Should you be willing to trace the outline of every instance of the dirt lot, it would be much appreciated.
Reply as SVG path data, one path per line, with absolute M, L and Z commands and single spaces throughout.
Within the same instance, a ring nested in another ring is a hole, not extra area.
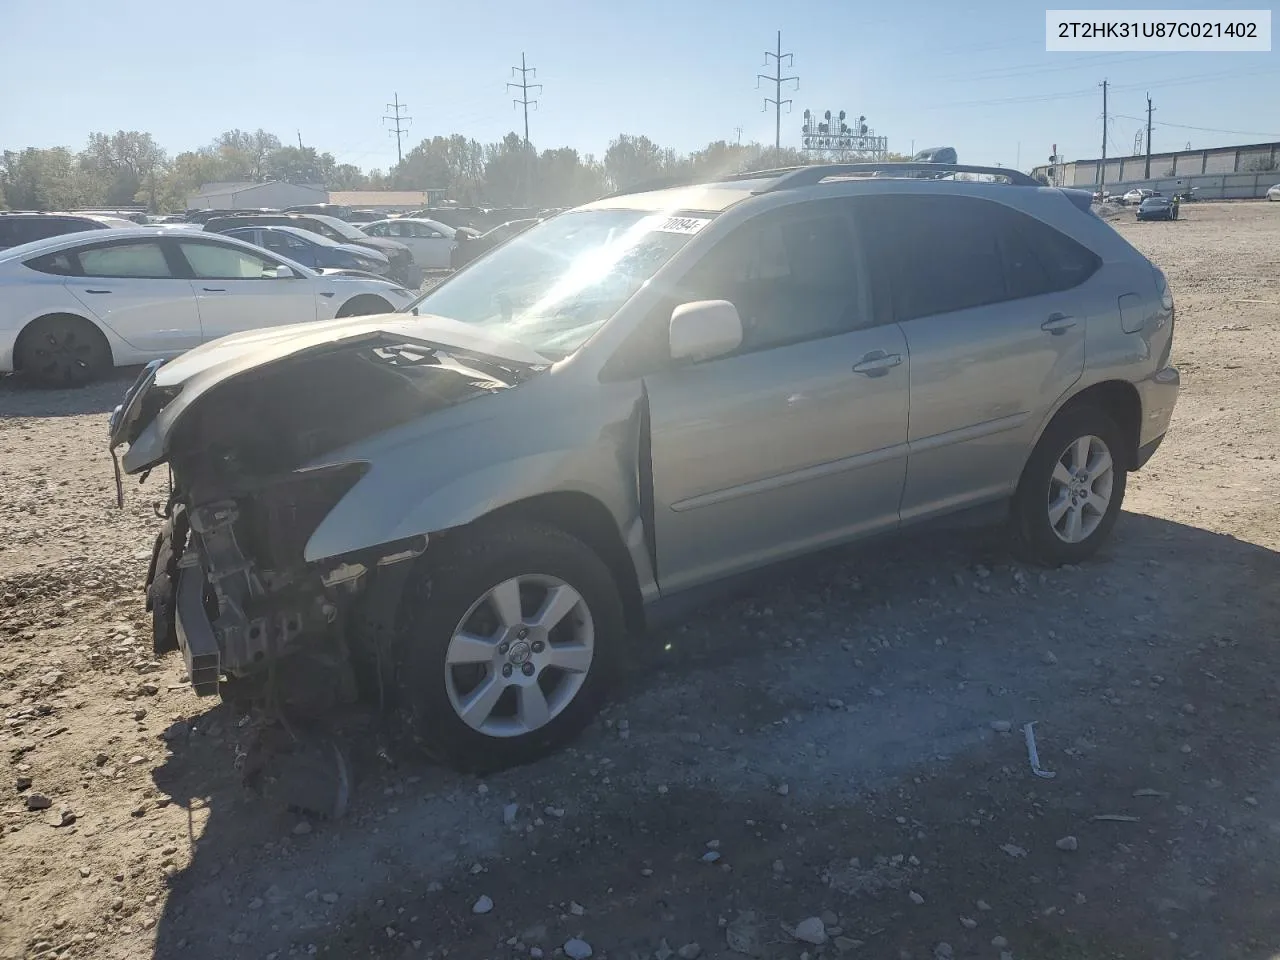
M 1149 467 L 1133 479 L 1112 547 L 1087 567 L 1044 572 L 1014 566 L 996 534 L 923 536 L 812 561 L 655 636 L 604 717 L 576 746 L 539 765 L 476 781 L 409 758 L 359 757 L 355 798 L 346 820 L 311 822 L 246 797 L 233 770 L 238 718 L 185 689 L 177 655 L 153 663 L 140 590 L 164 482 L 126 480 L 127 508 L 117 512 L 104 423 L 130 376 L 82 392 L 36 392 L 0 383 L 0 788 L 0 957 L 203 958 L 580 956 L 633 957 L 1112 958 L 1270 958 L 1280 950 L 1280 686 L 1272 670 L 1280 627 L 1280 387 L 1280 204 L 1185 204 L 1179 223 L 1117 224 L 1169 274 L 1179 306 L 1174 354 L 1185 384 L 1170 436 Z M 1041 762 L 1054 779 L 1032 776 L 1020 727 L 1035 720 Z M 28 811 L 35 793 L 50 807 Z

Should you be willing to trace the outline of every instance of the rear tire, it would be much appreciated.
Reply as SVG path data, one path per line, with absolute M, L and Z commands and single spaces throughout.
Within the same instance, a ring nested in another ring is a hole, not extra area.
M 408 582 L 399 609 L 400 668 L 397 673 L 401 705 L 408 714 L 415 740 L 431 757 L 461 771 L 483 773 L 532 762 L 572 740 L 595 716 L 615 671 L 626 630 L 621 596 L 606 564 L 585 544 L 556 528 L 540 524 L 481 527 L 432 544 Z
M 33 383 L 48 387 L 80 387 L 104 375 L 113 365 L 110 346 L 101 331 L 87 320 L 73 315 L 57 314 L 38 318 L 26 326 L 18 337 L 15 349 L 15 368 L 20 371 Z
M 335 316 L 341 318 L 394 312 L 394 308 L 384 299 L 375 295 L 359 295 L 344 303 Z
M 1079 563 L 1093 555 L 1109 536 L 1121 510 L 1127 479 L 1124 433 L 1110 416 L 1099 407 L 1084 405 L 1064 410 L 1049 424 L 1026 464 L 1013 502 L 1011 524 L 1016 553 L 1031 562 L 1047 566 Z

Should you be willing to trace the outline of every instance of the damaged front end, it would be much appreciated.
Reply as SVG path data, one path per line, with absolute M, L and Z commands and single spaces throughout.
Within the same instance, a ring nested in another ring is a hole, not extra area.
M 342 447 L 454 405 L 516 386 L 539 368 L 512 358 L 469 353 L 395 331 L 369 330 L 345 338 L 229 351 L 224 340 L 207 346 L 223 351 L 203 366 L 181 357 L 191 376 L 165 377 L 166 367 L 148 366 L 112 418 L 111 450 L 128 443 L 125 470 L 146 473 L 167 461 L 171 486 L 147 581 L 147 606 L 153 616 L 156 653 L 181 650 L 193 690 L 200 695 L 221 694 L 243 703 L 287 708 L 292 716 L 322 717 L 336 704 L 355 700 L 363 677 L 382 677 L 379 663 L 398 591 L 388 591 L 397 573 L 428 547 L 426 533 L 312 563 L 305 558 L 306 544 L 319 525 L 371 468 L 366 461 L 341 459 Z

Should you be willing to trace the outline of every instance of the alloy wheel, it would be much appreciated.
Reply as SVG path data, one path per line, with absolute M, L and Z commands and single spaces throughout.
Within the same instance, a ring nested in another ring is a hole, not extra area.
M 1057 537 L 1066 543 L 1075 544 L 1086 540 L 1098 529 L 1110 506 L 1115 476 L 1113 458 L 1106 443 L 1100 437 L 1089 435 L 1074 439 L 1059 456 L 1050 479 L 1047 502 L 1049 523 Z
M 586 602 L 574 587 L 554 576 L 532 574 L 514 577 L 494 586 L 470 607 L 455 627 L 445 655 L 445 686 L 452 709 L 468 726 L 490 737 L 516 737 L 544 727 L 570 704 L 584 684 L 594 656 L 595 626 Z

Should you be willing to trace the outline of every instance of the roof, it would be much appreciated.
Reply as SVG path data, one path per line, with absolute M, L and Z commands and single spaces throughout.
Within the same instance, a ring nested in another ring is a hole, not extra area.
M 22 244 L 0 251 L 0 262 L 29 257 L 87 244 L 93 244 L 124 239 L 175 239 L 175 233 L 172 229 L 161 226 L 132 226 L 128 228 L 117 228 L 106 234 L 93 231 L 70 233 Z M 256 251 L 260 248 L 233 237 L 200 231 L 201 238 L 217 242 L 223 242 Z
M 207 193 L 218 193 L 238 190 L 257 185 L 257 181 L 227 181 L 223 182 L 210 182 L 202 185 L 194 192 L 198 194 Z
M 330 203 L 351 207 L 401 206 L 410 207 L 423 207 L 429 200 L 428 194 L 442 192 L 444 188 L 432 188 L 428 190 L 406 191 L 331 191 L 328 195 Z

